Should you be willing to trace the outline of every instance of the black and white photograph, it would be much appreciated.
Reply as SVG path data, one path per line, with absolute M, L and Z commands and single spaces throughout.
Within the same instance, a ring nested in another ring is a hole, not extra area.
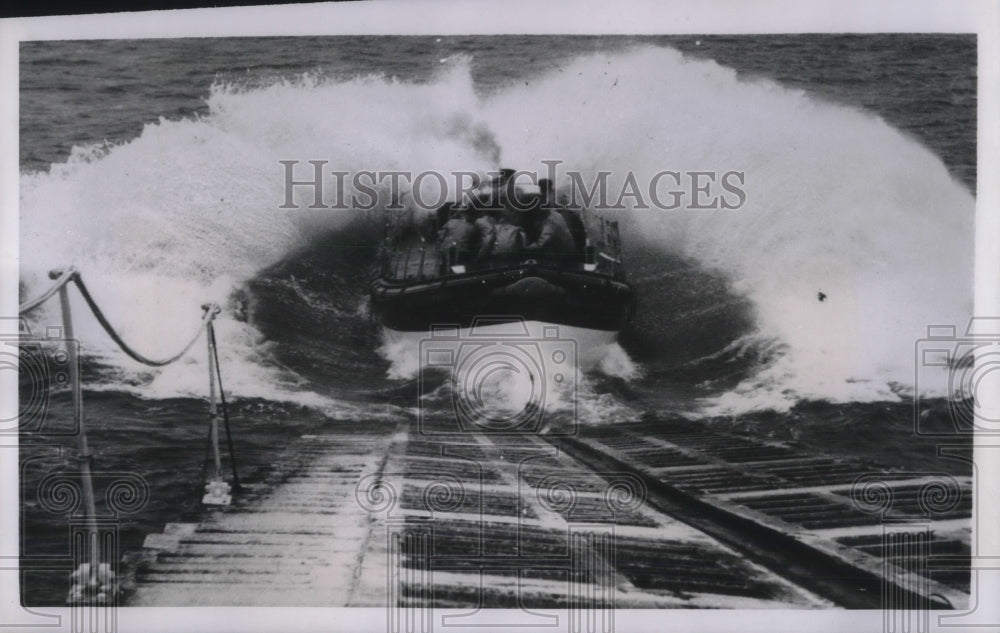
M 943 3 L 926 3 L 917 27 L 826 28 L 820 16 L 782 21 L 776 2 L 741 33 L 712 19 L 602 22 L 573 10 L 487 3 L 449 13 L 449 3 L 298 5 L 299 32 L 284 32 L 248 8 L 206 9 L 180 27 L 116 29 L 89 15 L 77 32 L 28 17 L 12 26 L 4 53 L 12 138 L 4 148 L 4 254 L 3 369 L 4 551 L 4 626 L 84 631 L 177 630 L 190 607 L 228 607 L 246 631 L 270 622 L 298 631 L 297 619 L 252 620 L 265 607 L 343 608 L 300 628 L 387 631 L 542 629 L 600 633 L 648 628 L 700 631 L 696 611 L 723 611 L 734 631 L 791 616 L 819 631 L 830 614 L 863 630 L 930 631 L 1000 626 L 984 595 L 997 566 L 993 501 L 1000 397 L 994 368 L 1000 337 L 995 219 L 976 196 L 995 195 L 996 144 L 983 144 L 984 103 L 996 105 L 994 65 L 996 5 L 968 2 L 947 25 L 933 22 Z M 209 34 L 200 16 L 237 16 L 250 15 L 246 25 Z M 227 628 L 207 611 L 187 623 L 191 630 Z M 155 623 L 138 614 L 169 606 Z

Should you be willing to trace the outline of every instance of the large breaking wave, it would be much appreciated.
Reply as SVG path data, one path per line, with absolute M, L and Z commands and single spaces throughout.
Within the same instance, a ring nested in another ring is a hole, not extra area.
M 639 315 L 623 341 L 649 388 L 665 377 L 696 386 L 705 412 L 736 412 L 753 408 L 785 408 L 802 399 L 849 401 L 892 399 L 913 389 L 914 344 L 931 324 L 962 324 L 971 312 L 973 198 L 932 152 L 876 116 L 759 79 L 747 80 L 711 61 L 688 59 L 670 48 L 641 48 L 568 60 L 562 67 L 483 96 L 475 91 L 466 60 L 451 60 L 431 83 L 413 83 L 377 76 L 343 80 L 311 75 L 266 86 L 216 85 L 204 117 L 149 123 L 138 137 L 117 145 L 76 149 L 68 161 L 21 177 L 21 278 L 25 299 L 44 288 L 48 268 L 76 264 L 124 337 L 152 355 L 176 350 L 198 322 L 201 301 L 227 302 L 234 288 L 249 289 L 256 316 L 247 324 L 225 315 L 219 326 L 227 365 L 238 368 L 226 386 L 241 395 L 325 402 L 315 385 L 340 380 L 347 364 L 324 376 L 301 358 L 349 356 L 354 375 L 385 377 L 389 363 L 374 354 L 381 342 L 365 324 L 364 277 L 371 272 L 372 248 L 358 248 L 353 256 L 328 257 L 323 249 L 378 241 L 377 223 L 354 212 L 306 209 L 311 199 L 299 190 L 301 210 L 281 210 L 285 174 L 279 160 L 326 160 L 330 169 L 439 171 L 494 169 L 501 164 L 541 172 L 544 160 L 557 160 L 588 178 L 609 170 L 613 189 L 631 172 L 643 183 L 661 170 L 744 171 L 746 203 L 740 210 L 619 210 L 630 272 L 639 290 Z M 149 374 L 115 352 L 92 319 L 80 316 L 77 331 L 86 348 L 109 364 L 108 386 L 125 384 L 150 397 L 202 394 L 203 355 L 161 374 Z

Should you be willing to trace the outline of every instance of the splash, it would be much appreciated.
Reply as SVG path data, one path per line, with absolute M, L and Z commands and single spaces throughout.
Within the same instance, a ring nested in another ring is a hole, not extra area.
M 535 321 L 521 321 L 452 331 L 430 336 L 426 333 L 383 330 L 381 353 L 391 360 L 390 373 L 395 378 L 418 380 L 424 405 L 456 404 L 470 420 L 499 420 L 498 424 L 530 418 L 532 411 L 557 424 L 584 423 L 630 419 L 636 415 L 628 406 L 597 390 L 591 374 L 608 370 L 636 372 L 635 367 L 614 339 L 612 332 L 560 326 L 554 337 L 550 325 Z M 431 372 L 441 372 L 447 378 L 442 382 L 434 381 Z
M 474 99 L 467 73 L 448 68 L 434 84 L 413 84 L 380 77 L 362 77 L 347 81 L 323 80 L 311 75 L 262 87 L 213 85 L 206 116 L 148 123 L 138 137 L 125 142 L 74 148 L 69 160 L 44 171 L 21 175 L 21 284 L 25 300 L 48 287 L 47 270 L 73 265 L 80 270 L 95 297 L 124 338 L 150 357 L 171 355 L 185 344 L 200 321 L 200 304 L 211 300 L 225 306 L 232 292 L 264 268 L 303 248 L 317 235 L 337 231 L 358 218 L 353 212 L 301 209 L 279 210 L 284 198 L 283 159 L 328 161 L 332 169 L 441 170 L 484 168 L 497 152 L 483 123 L 472 116 Z M 220 319 L 220 348 L 232 350 L 242 375 L 229 383 L 236 393 L 251 397 L 296 393 L 295 374 L 277 367 L 255 329 L 226 315 Z M 82 302 L 75 296 L 76 334 L 86 351 L 124 371 L 111 377 L 115 383 L 138 384 L 144 395 L 162 397 L 203 392 L 178 370 L 166 369 L 150 379 L 150 373 L 116 351 Z M 35 317 L 37 326 L 58 322 L 58 306 L 51 305 Z M 202 366 L 205 356 L 195 353 L 189 361 Z
M 620 190 L 628 173 L 645 184 L 660 170 L 745 172 L 747 201 L 740 210 L 632 210 L 621 213 L 625 244 L 647 242 L 727 277 L 734 292 L 752 301 L 757 327 L 754 343 L 773 347 L 778 340 L 784 351 L 736 389 L 706 403 L 710 414 L 760 408 L 785 409 L 804 397 L 853 402 L 896 398 L 898 385 L 913 385 L 915 343 L 926 334 L 927 325 L 967 323 L 972 308 L 973 196 L 950 176 L 939 157 L 878 117 L 760 79 L 747 80 L 713 62 L 688 59 L 671 49 L 640 48 L 624 54 L 595 56 L 579 60 L 529 85 L 511 88 L 486 105 L 508 164 L 535 165 L 552 158 L 585 172 L 590 183 L 601 170 L 612 172 L 610 191 Z M 670 328 L 672 315 L 667 313 L 663 327 Z
M 708 413 L 787 407 L 805 397 L 847 402 L 885 399 L 914 384 L 914 344 L 931 324 L 964 324 L 971 311 L 973 199 L 933 153 L 875 116 L 766 81 L 745 79 L 711 61 L 688 59 L 670 48 L 644 48 L 577 58 L 550 72 L 478 97 L 465 59 L 456 59 L 427 84 L 375 76 L 336 81 L 312 75 L 259 87 L 213 86 L 206 116 L 148 124 L 137 138 L 109 146 L 78 148 L 66 163 L 21 177 L 21 279 L 28 297 L 45 287 L 48 268 L 76 264 L 122 334 L 152 356 L 181 346 L 197 323 L 202 301 L 221 301 L 259 271 L 305 247 L 314 235 L 339 231 L 354 215 L 326 210 L 278 209 L 284 198 L 282 160 L 324 160 L 337 170 L 484 171 L 502 165 L 544 171 L 543 160 L 554 159 L 590 178 L 600 171 L 612 171 L 612 189 L 630 173 L 644 183 L 660 170 L 744 171 L 747 203 L 737 210 L 620 211 L 625 246 L 643 243 L 720 275 L 752 306 L 756 332 L 732 334 L 731 345 L 761 345 L 778 350 L 736 388 L 705 402 Z M 225 317 L 219 333 L 244 375 L 233 386 L 247 396 L 302 391 L 294 373 L 277 365 L 254 327 Z M 149 390 L 144 370 L 116 355 L 94 322 L 79 316 L 78 338 Z M 607 348 L 599 363 L 607 373 L 636 377 L 641 372 L 620 348 Z M 163 373 L 148 393 L 160 397 L 192 389 L 181 376 Z M 414 374 L 402 351 L 383 346 L 397 376 Z M 664 332 L 690 317 L 665 311 L 658 320 Z

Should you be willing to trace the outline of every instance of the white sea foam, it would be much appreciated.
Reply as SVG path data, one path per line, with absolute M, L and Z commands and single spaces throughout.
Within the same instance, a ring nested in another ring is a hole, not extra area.
M 122 334 L 149 355 L 163 355 L 180 347 L 198 322 L 202 301 L 224 301 L 232 288 L 321 233 L 344 225 L 351 212 L 307 209 L 312 193 L 298 187 L 299 210 L 278 210 L 284 199 L 284 171 L 278 160 L 327 160 L 331 170 L 487 170 L 502 165 L 542 170 L 542 159 L 556 159 L 587 174 L 611 170 L 613 186 L 632 171 L 641 183 L 660 170 L 745 171 L 746 206 L 733 211 L 643 210 L 621 213 L 625 245 L 643 238 L 723 274 L 755 307 L 759 339 L 782 341 L 784 355 L 708 407 L 715 412 L 786 406 L 801 398 L 871 401 L 914 386 L 914 345 L 929 324 L 963 324 L 971 310 L 973 199 L 932 152 L 877 117 L 762 80 L 746 80 L 713 62 L 688 59 L 672 49 L 645 47 L 622 53 L 582 57 L 551 73 L 480 98 L 473 89 L 468 59 L 451 60 L 437 80 L 419 85 L 378 77 L 341 81 L 310 77 L 259 88 L 213 87 L 205 117 L 148 124 L 137 138 L 109 147 L 77 149 L 67 163 L 21 177 L 21 278 L 29 297 L 45 287 L 47 269 L 74 263 Z M 227 385 L 241 395 L 268 397 L 300 391 L 293 374 L 275 365 L 252 327 L 222 318 L 219 328 L 223 353 L 240 368 Z M 144 383 L 149 396 L 189 394 L 203 368 L 203 354 Z M 80 315 L 76 334 L 87 348 L 103 353 L 135 377 L 147 371 L 115 354 L 94 321 Z M 612 346 L 600 357 L 604 372 L 628 376 L 636 371 L 626 354 Z M 412 374 L 415 367 L 393 366 L 397 375 Z M 85 314 L 85 306 L 74 301 L 75 314 Z
M 610 191 L 618 191 L 628 172 L 645 184 L 660 170 L 744 171 L 747 203 L 739 210 L 638 210 L 621 214 L 625 244 L 643 238 L 728 277 L 734 289 L 754 302 L 759 340 L 783 342 L 785 351 L 778 360 L 709 406 L 710 412 L 734 412 L 755 408 L 786 408 L 803 397 L 844 401 L 893 399 L 897 390 L 914 384 L 916 341 L 926 335 L 927 325 L 952 323 L 963 329 L 972 309 L 974 197 L 948 173 L 940 157 L 869 112 L 824 102 L 765 80 L 743 78 L 714 62 L 688 59 L 673 50 L 642 48 L 628 53 L 584 58 L 530 85 L 511 88 L 485 106 L 508 165 L 535 165 L 551 157 L 595 177 L 600 170 L 612 171 Z M 941 394 L 940 384 L 922 386 Z

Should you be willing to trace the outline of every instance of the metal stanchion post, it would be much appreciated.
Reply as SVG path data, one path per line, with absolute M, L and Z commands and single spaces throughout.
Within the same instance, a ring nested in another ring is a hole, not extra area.
M 213 477 L 206 485 L 206 493 L 203 498 L 203 503 L 209 505 L 229 505 L 231 502 L 230 485 L 223 480 L 219 440 L 216 383 L 215 351 L 214 347 L 213 324 L 210 320 L 207 326 L 207 340 L 209 383 L 209 409 L 210 433 L 215 469 Z M 202 306 L 206 309 L 214 309 L 215 305 Z
M 160 360 L 149 359 L 128 346 L 117 333 L 94 301 L 76 270 L 71 267 L 64 270 L 51 270 L 48 277 L 57 282 L 40 296 L 19 306 L 19 314 L 24 315 L 39 307 L 58 292 L 60 297 L 62 321 L 72 394 L 73 416 L 78 438 L 81 486 L 80 493 L 83 498 L 84 516 L 75 515 L 71 520 L 71 553 L 74 561 L 79 563 L 69 578 L 73 582 L 66 602 L 76 607 L 95 604 L 114 605 L 119 591 L 114 567 L 117 563 L 117 532 L 108 534 L 105 519 L 98 519 L 93 482 L 92 461 L 84 419 L 78 343 L 75 338 L 67 285 L 74 282 L 94 316 L 107 333 L 130 358 L 148 366 L 164 366 L 179 360 L 195 344 L 203 328 L 207 329 L 210 402 L 209 408 L 211 445 L 214 450 L 215 475 L 207 485 L 203 503 L 228 506 L 231 502 L 230 484 L 223 480 L 219 438 L 217 399 L 221 399 L 235 485 L 239 488 L 239 481 L 232 455 L 233 450 L 215 340 L 213 320 L 222 310 L 215 304 L 205 304 L 201 327 L 182 350 L 172 357 Z M 107 502 L 114 512 L 110 495 Z M 103 557 L 111 562 L 102 562 Z
M 86 538 L 82 544 L 84 551 L 80 557 L 84 561 L 71 575 L 72 585 L 66 602 L 77 604 L 103 602 L 116 593 L 115 578 L 106 564 L 101 562 L 100 540 L 98 531 L 96 507 L 91 468 L 92 454 L 89 447 L 83 413 L 83 404 L 78 351 L 74 334 L 71 311 L 67 286 L 63 284 L 59 290 L 63 329 L 68 361 L 73 403 L 74 424 L 78 434 L 81 485 L 85 514 Z M 51 271 L 50 278 L 55 279 L 61 276 L 62 271 Z

